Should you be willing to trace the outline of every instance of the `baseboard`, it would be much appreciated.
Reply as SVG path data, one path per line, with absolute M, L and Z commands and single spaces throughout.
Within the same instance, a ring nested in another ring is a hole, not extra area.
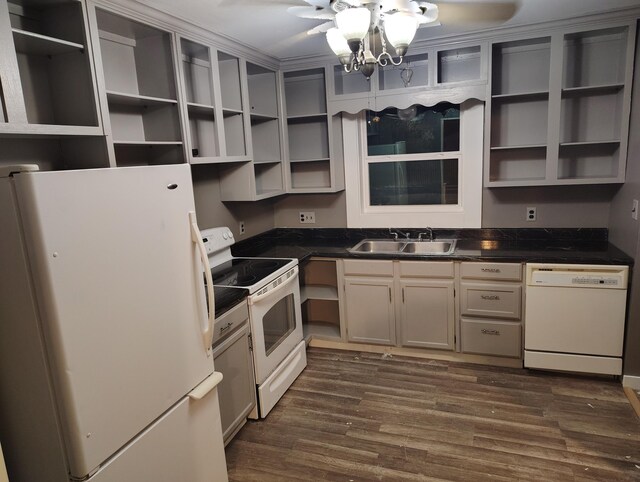
M 622 384 L 624 387 L 628 387 L 633 389 L 636 390 L 640 390 L 640 376 L 634 376 L 624 375 L 622 380 Z
M 364 344 L 338 341 L 331 341 L 312 337 L 309 346 L 313 347 L 343 350 L 358 351 L 372 353 L 389 354 L 403 356 L 441 360 L 497 366 L 513 368 L 522 368 L 523 364 L 522 359 L 505 358 L 501 357 L 464 354 L 460 353 L 426 349 Z

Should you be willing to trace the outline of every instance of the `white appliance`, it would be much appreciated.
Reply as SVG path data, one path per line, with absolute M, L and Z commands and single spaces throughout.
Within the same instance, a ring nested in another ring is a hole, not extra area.
M 250 293 L 248 297 L 254 367 L 258 396 L 259 417 L 264 418 L 291 385 L 306 366 L 306 347 L 303 337 L 297 259 L 267 258 L 250 258 L 232 257 L 230 248 L 234 243 L 233 235 L 227 227 L 204 229 L 202 235 L 209 259 L 214 285 L 246 289 Z
M 213 289 L 207 289 L 211 316 L 207 314 L 202 267 L 207 260 L 196 223 L 189 165 L 50 172 L 37 172 L 37 166 L 0 170 L 0 266 L 0 434 L 11 480 L 34 481 L 88 480 L 92 482 L 149 481 L 227 481 L 227 477 L 216 386 L 222 377 L 214 371 L 211 342 L 214 307 Z
M 526 267 L 525 350 L 524 367 L 616 375 L 622 374 L 622 360 L 628 276 L 628 266 L 549 264 L 529 263 Z

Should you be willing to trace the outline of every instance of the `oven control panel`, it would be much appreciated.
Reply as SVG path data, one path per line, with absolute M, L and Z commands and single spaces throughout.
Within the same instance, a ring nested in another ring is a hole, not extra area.
M 216 228 L 212 228 L 201 230 L 202 239 L 208 255 L 229 247 L 233 245 L 235 241 L 233 234 L 229 228 L 225 227 L 218 227 Z

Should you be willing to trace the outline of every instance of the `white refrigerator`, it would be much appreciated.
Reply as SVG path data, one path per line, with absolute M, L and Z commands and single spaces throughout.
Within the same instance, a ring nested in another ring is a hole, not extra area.
M 190 166 L 184 165 L 70 171 L 38 172 L 28 165 L 18 169 L 0 168 L 0 439 L 11 481 L 92 481 L 215 482 L 227 480 L 217 389 L 221 375 L 214 371 L 211 343 L 212 314 L 208 315 L 207 296 L 213 314 L 212 283 L 203 283 L 203 262 L 206 258 L 196 224 Z

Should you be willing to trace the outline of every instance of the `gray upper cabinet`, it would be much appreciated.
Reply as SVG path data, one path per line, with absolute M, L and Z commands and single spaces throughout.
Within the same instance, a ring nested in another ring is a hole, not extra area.
M 84 1 L 72 0 L 0 0 L 0 145 L 0 164 L 33 163 L 46 170 L 110 167 L 110 163 L 98 101 L 98 89 L 96 80 L 86 5 Z
M 548 36 L 493 43 L 491 54 L 491 71 L 486 113 L 485 172 L 485 185 L 491 187 L 528 185 L 624 183 L 629 122 L 635 31 L 635 22 L 589 30 L 561 30 Z
M 222 201 L 251 201 L 264 199 L 280 195 L 285 192 L 285 178 L 283 162 L 283 128 L 281 100 L 281 80 L 279 72 L 272 68 L 219 52 L 220 85 L 224 120 L 224 132 L 228 160 L 247 161 L 232 164 L 226 163 L 220 167 L 221 197 Z
M 99 75 L 103 78 L 106 97 L 106 108 L 109 120 L 105 124 L 114 148 L 116 165 L 121 166 L 178 163 L 185 162 L 173 50 L 173 33 L 100 9 L 95 9 L 95 13 L 100 61 Z
M 180 37 L 179 42 L 180 61 L 179 65 L 182 82 L 185 113 L 187 124 L 188 155 L 190 163 L 195 164 L 212 163 L 220 160 L 225 148 L 221 127 L 222 111 L 219 107 L 219 103 L 214 90 L 214 79 L 217 79 L 217 63 L 215 59 L 216 53 L 208 46 Z
M 288 71 L 283 74 L 287 132 L 287 193 L 334 192 L 344 189 L 342 118 L 340 114 L 332 116 L 328 114 L 326 94 L 327 90 L 325 68 L 315 68 L 303 70 Z
M 49 1 L 39 0 L 8 1 L 0 0 L 0 84 L 3 100 L 0 110 L 0 134 L 13 132 L 58 135 L 98 135 L 103 134 L 96 97 L 96 88 L 90 44 L 87 33 L 88 29 L 85 3 L 74 0 Z

